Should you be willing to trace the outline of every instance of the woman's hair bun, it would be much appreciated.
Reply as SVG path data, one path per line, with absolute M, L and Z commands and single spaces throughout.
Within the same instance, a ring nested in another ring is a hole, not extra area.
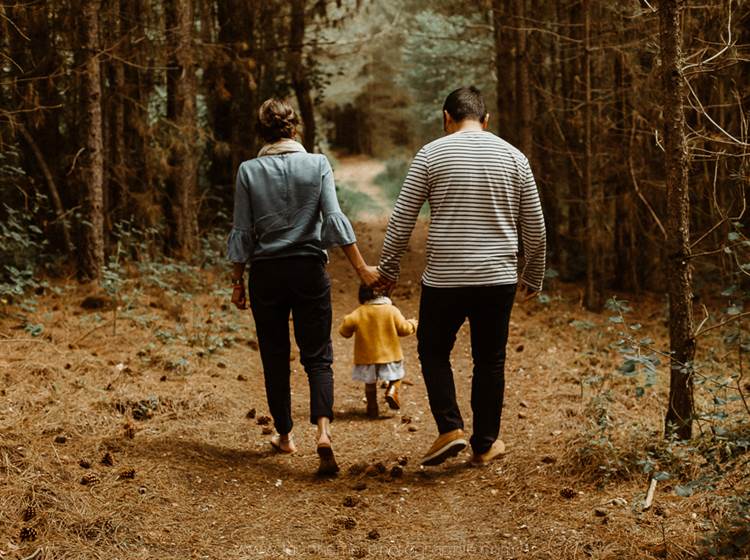
M 274 142 L 284 138 L 292 138 L 299 123 L 299 117 L 290 103 L 282 99 L 270 98 L 261 105 L 258 112 L 258 131 L 265 142 Z

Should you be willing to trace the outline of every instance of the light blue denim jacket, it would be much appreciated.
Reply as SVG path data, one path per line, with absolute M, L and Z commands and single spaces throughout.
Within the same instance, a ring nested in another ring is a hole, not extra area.
M 337 198 L 332 169 L 325 155 L 296 152 L 263 156 L 241 163 L 237 173 L 234 204 L 234 220 L 227 244 L 227 257 L 231 262 L 242 263 L 294 256 L 317 256 L 327 260 L 325 249 L 355 243 L 356 238 L 349 220 L 342 212 Z

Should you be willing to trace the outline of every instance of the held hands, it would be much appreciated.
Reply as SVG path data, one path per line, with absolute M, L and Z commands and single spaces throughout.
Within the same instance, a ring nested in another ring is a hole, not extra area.
M 357 272 L 362 282 L 369 287 L 377 286 L 382 282 L 382 277 L 376 266 L 365 265 L 356 271 Z

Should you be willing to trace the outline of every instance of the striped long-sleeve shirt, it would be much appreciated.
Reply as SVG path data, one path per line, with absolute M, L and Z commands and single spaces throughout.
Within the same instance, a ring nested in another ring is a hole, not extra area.
M 527 158 L 518 150 L 494 134 L 484 131 L 465 131 L 447 135 L 424 146 L 413 160 L 389 221 L 379 266 L 381 274 L 391 280 L 396 280 L 400 271 L 400 262 L 423 204 L 429 201 L 430 223 L 426 250 L 427 265 L 422 278 L 424 285 L 435 287 L 488 286 L 522 282 L 534 290 L 541 290 L 545 271 L 545 226 L 538 192 Z M 522 241 L 525 265 L 519 276 L 518 266 L 519 232 Z

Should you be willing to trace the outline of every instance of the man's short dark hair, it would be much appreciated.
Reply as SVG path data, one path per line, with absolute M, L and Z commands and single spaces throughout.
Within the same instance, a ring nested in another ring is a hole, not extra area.
M 454 121 L 459 122 L 468 119 L 483 121 L 487 114 L 485 103 L 480 90 L 474 86 L 462 87 L 451 92 L 446 99 L 443 108 L 451 117 Z

